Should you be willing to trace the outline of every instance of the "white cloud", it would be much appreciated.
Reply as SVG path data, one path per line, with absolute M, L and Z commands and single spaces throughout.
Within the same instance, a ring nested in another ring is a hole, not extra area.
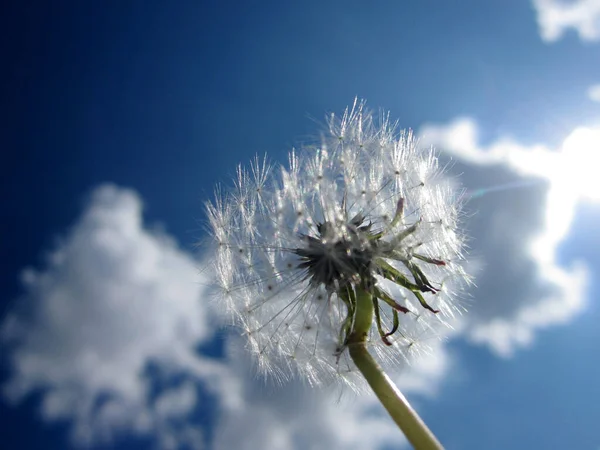
M 232 407 L 224 408 L 216 431 L 214 450 L 267 448 L 275 450 L 291 450 L 333 448 L 343 448 L 349 450 L 374 450 L 384 448 L 405 448 L 407 442 L 375 397 L 368 389 L 358 394 L 348 391 L 347 386 L 339 385 L 314 387 L 301 380 L 294 380 L 281 384 L 252 376 L 253 358 L 242 350 L 242 339 L 231 339 L 228 343 L 227 357 L 229 368 L 243 379 L 243 401 Z M 442 381 L 447 378 L 453 362 L 440 339 L 427 342 L 429 349 L 428 354 L 415 355 L 413 364 L 396 373 L 389 373 L 403 393 L 419 394 L 417 400 L 436 395 Z
M 490 187 L 486 200 L 477 203 L 478 207 L 489 210 L 488 218 L 475 237 L 486 258 L 485 267 L 478 278 L 478 285 L 494 288 L 477 290 L 471 313 L 467 316 L 469 324 L 465 331 L 472 341 L 489 345 L 499 355 L 510 356 L 517 347 L 530 345 L 536 330 L 553 325 L 566 323 L 582 311 L 585 305 L 586 270 L 584 264 L 576 264 L 569 268 L 560 267 L 556 257 L 557 249 L 569 231 L 577 203 L 583 199 L 600 199 L 600 185 L 590 168 L 597 167 L 599 154 L 592 149 L 600 148 L 600 132 L 583 128 L 575 130 L 565 141 L 561 149 L 553 150 L 541 145 L 525 146 L 508 139 L 502 139 L 485 147 L 478 144 L 477 127 L 473 120 L 462 118 L 444 126 L 425 126 L 421 133 L 423 143 L 434 145 L 467 164 L 480 188 L 486 176 L 507 167 L 514 174 L 511 181 L 503 185 Z M 502 203 L 489 192 L 504 191 L 508 200 Z M 531 189 L 514 190 L 527 184 Z M 471 191 L 475 198 L 478 191 Z
M 398 387 L 404 392 L 417 393 L 425 397 L 435 397 L 443 381 L 452 370 L 454 363 L 450 355 L 445 346 L 445 341 L 433 337 L 427 344 L 428 348 L 426 354 L 416 355 L 410 366 L 395 376 L 390 374 L 395 381 Z
M 342 395 L 339 386 L 314 390 L 295 381 L 280 387 L 252 377 L 251 363 L 238 339 L 226 335 L 226 359 L 214 361 L 196 353 L 196 345 L 209 342 L 221 319 L 211 315 L 197 262 L 163 233 L 150 231 L 143 225 L 140 200 L 134 192 L 105 185 L 94 192 L 83 215 L 48 258 L 42 270 L 25 269 L 23 276 L 25 293 L 17 309 L 2 323 L 2 339 L 12 342 L 12 376 L 2 390 L 7 398 L 16 403 L 31 393 L 42 391 L 41 412 L 45 420 L 71 419 L 75 444 L 106 444 L 124 432 L 156 437 L 158 448 L 204 448 L 207 430 L 193 420 L 196 412 L 213 406 L 203 404 L 200 391 L 207 389 L 216 397 L 218 409 L 209 411 L 217 420 L 213 448 L 269 448 L 287 450 L 310 448 L 376 449 L 404 444 L 403 438 L 372 395 Z M 457 324 L 456 334 L 466 333 L 472 340 L 489 344 L 497 353 L 507 355 L 520 345 L 528 345 L 537 329 L 570 320 L 583 306 L 584 271 L 576 267 L 566 271 L 555 264 L 555 248 L 568 230 L 577 194 L 548 177 L 555 157 L 544 146 L 526 147 L 506 140 L 483 149 L 477 143 L 477 126 L 467 118 L 445 127 L 428 127 L 429 137 L 481 170 L 486 167 L 511 167 L 521 175 L 533 175 L 553 180 L 546 197 L 548 208 L 539 207 L 539 217 L 523 215 L 536 210 L 529 202 L 513 202 L 508 209 L 489 199 L 490 211 L 506 211 L 506 215 L 481 214 L 492 217 L 483 227 L 490 236 L 483 254 L 493 254 L 501 265 L 507 257 L 516 268 L 487 305 L 477 307 Z M 430 351 L 400 373 L 391 374 L 403 391 L 433 397 L 455 366 L 442 340 L 424 338 Z M 522 295 L 511 302 L 501 296 L 515 284 L 522 267 L 536 266 Z M 172 375 L 181 381 L 158 388 L 146 371 L 148 365 L 157 366 L 166 380 Z M 489 261 L 481 274 L 490 279 Z
M 598 84 L 590 86 L 587 92 L 588 96 L 589 99 L 595 102 L 600 102 L 600 84 Z
M 596 41 L 600 40 L 600 0 L 533 0 L 533 4 L 537 14 L 537 19 L 542 39 L 547 42 L 554 42 L 560 39 L 568 29 L 572 28 L 577 32 L 581 40 L 586 41 Z
M 197 401 L 197 393 L 195 385 L 192 382 L 188 381 L 182 385 L 175 388 L 169 389 L 162 393 L 155 402 L 155 409 L 158 415 L 165 417 L 179 417 L 188 415 L 196 405 Z
M 229 400 L 235 401 L 236 383 L 221 364 L 198 357 L 194 351 L 194 346 L 210 338 L 213 328 L 201 303 L 204 289 L 198 281 L 198 267 L 192 258 L 177 248 L 173 240 L 163 234 L 149 231 L 142 226 L 141 201 L 134 192 L 108 185 L 95 190 L 84 214 L 61 243 L 48 257 L 46 267 L 40 271 L 28 269 L 23 273 L 25 295 L 17 301 L 17 311 L 8 316 L 2 327 L 2 338 L 14 345 L 11 357 L 13 374 L 2 390 L 6 398 L 15 403 L 36 390 L 42 389 L 42 415 L 46 420 L 73 419 L 72 437 L 75 443 L 108 442 L 122 430 L 143 435 L 155 433 L 164 448 L 174 447 L 179 443 L 174 437 L 174 421 L 199 406 L 189 384 L 164 392 L 155 402 L 151 402 L 152 380 L 144 374 L 149 363 L 157 364 L 164 371 L 184 371 L 191 379 L 202 380 L 206 389 L 229 393 Z M 197 442 L 198 434 L 187 424 L 178 428 L 177 438 Z
M 222 319 L 211 315 L 197 262 L 163 233 L 149 231 L 142 223 L 140 199 L 134 192 L 107 185 L 96 189 L 86 210 L 39 271 L 28 269 L 23 273 L 25 293 L 18 309 L 3 322 L 3 340 L 12 342 L 12 376 L 4 388 L 5 396 L 16 403 L 32 392 L 42 391 L 41 412 L 45 420 L 71 419 L 75 444 L 106 444 L 124 432 L 155 437 L 159 448 L 205 447 L 207 430 L 194 420 L 195 412 L 215 406 L 204 404 L 199 391 L 207 389 L 216 397 L 218 409 L 209 412 L 217 420 L 212 448 L 269 448 L 287 450 L 314 448 L 374 449 L 404 445 L 405 441 L 372 395 L 342 394 L 339 385 L 316 390 L 294 381 L 281 387 L 253 378 L 250 359 L 239 340 L 227 334 L 225 358 L 216 362 L 196 353 L 196 346 L 208 342 Z M 488 345 L 499 355 L 510 355 L 517 347 L 528 345 L 539 328 L 567 322 L 584 307 L 585 270 L 580 266 L 566 270 L 556 265 L 555 250 L 569 229 L 573 211 L 584 185 L 557 179 L 556 167 L 564 168 L 567 151 L 554 152 L 542 146 L 527 147 L 505 140 L 483 148 L 478 144 L 476 123 L 464 118 L 444 127 L 427 127 L 427 139 L 469 163 L 474 173 L 487 181 L 488 170 L 510 167 L 516 179 L 532 175 L 546 180 L 550 188 L 543 191 L 543 201 L 533 204 L 521 194 L 506 206 L 492 197 L 486 197 L 487 210 L 480 214 L 486 221 L 475 235 L 484 255 L 494 255 L 493 261 L 485 261 L 478 284 L 485 287 L 497 280 L 497 266 L 506 277 L 501 285 L 485 290 L 488 303 L 477 297 L 468 315 L 458 321 L 455 333 Z M 430 350 L 405 370 L 392 375 L 404 392 L 434 397 L 443 381 L 454 373 L 454 362 L 442 340 L 422 337 Z M 152 363 L 167 380 L 173 374 L 180 382 L 157 387 L 145 369 Z M 575 135 L 575 143 L 596 138 L 582 133 Z
M 41 415 L 46 421 L 70 420 L 73 442 L 77 445 L 107 445 L 125 433 L 154 437 L 158 448 L 205 448 L 208 430 L 194 420 L 195 412 L 216 406 L 202 403 L 201 389 L 208 389 L 217 400 L 217 407 L 209 413 L 217 421 L 213 448 L 267 448 L 287 450 L 313 448 L 377 449 L 385 445 L 396 447 L 404 443 L 403 437 L 372 395 L 343 394 L 339 385 L 317 391 L 297 381 L 279 387 L 253 377 L 251 361 L 238 338 L 226 335 L 226 357 L 218 361 L 207 359 L 193 350 L 197 345 L 208 341 L 221 320 L 210 314 L 208 296 L 195 261 L 163 233 L 149 231 L 143 224 L 140 199 L 133 191 L 106 185 L 95 190 L 82 216 L 50 255 L 41 270 L 26 269 L 23 274 L 24 296 L 17 301 L 18 307 L 2 324 L 2 341 L 11 343 L 12 376 L 3 387 L 4 396 L 15 404 L 34 392 L 41 392 Z M 414 365 L 396 376 L 400 386 L 408 391 L 432 395 L 450 367 L 450 361 L 439 340 L 428 343 L 435 352 L 415 361 Z M 160 384 L 147 374 L 149 364 L 158 367 Z M 178 382 L 163 384 L 172 374 Z
M 233 408 L 224 408 L 216 433 L 214 445 L 215 450 L 268 448 L 274 450 L 281 450 L 335 448 L 374 450 L 387 446 L 396 448 L 406 442 L 394 424 L 372 395 L 356 395 L 336 386 L 314 388 L 299 380 L 288 382 L 282 385 L 265 382 L 252 376 L 250 356 L 239 351 L 241 343 L 236 339 L 229 341 L 228 359 L 232 370 L 240 375 L 244 382 L 244 402 Z

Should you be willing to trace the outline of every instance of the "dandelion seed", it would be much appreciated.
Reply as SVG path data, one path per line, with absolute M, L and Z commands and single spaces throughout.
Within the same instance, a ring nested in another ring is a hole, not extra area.
M 359 296 L 366 293 L 372 301 L 374 314 L 364 338 L 380 364 L 386 366 L 404 364 L 408 356 L 418 352 L 419 336 L 448 325 L 459 310 L 453 288 L 469 280 L 461 265 L 463 237 L 457 227 L 460 212 L 459 195 L 440 167 L 435 152 L 430 149 L 421 149 L 410 131 L 397 132 L 387 115 L 378 124 L 358 99 L 340 118 L 331 114 L 328 128 L 319 145 L 291 152 L 288 167 L 276 167 L 261 159 L 254 159 L 248 171 L 240 167 L 233 191 L 224 195 L 218 189 L 216 201 L 207 205 L 212 233 L 217 244 L 215 264 L 220 297 L 248 338 L 249 348 L 258 358 L 259 368 L 266 372 L 276 371 L 278 377 L 302 376 L 315 385 L 342 379 L 352 385 L 357 367 L 349 356 L 348 345 L 356 324 Z

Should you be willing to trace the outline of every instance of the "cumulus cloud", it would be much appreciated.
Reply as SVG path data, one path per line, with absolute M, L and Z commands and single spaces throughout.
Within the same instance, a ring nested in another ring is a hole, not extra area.
M 74 445 L 108 445 L 128 434 L 154 438 L 157 447 L 166 449 L 187 448 L 246 449 L 265 448 L 288 450 L 314 448 L 374 449 L 402 445 L 405 441 L 373 395 L 344 394 L 339 385 L 315 390 L 296 380 L 283 386 L 254 377 L 253 364 L 236 333 L 219 334 L 224 339 L 225 355 L 216 361 L 196 352 L 199 345 L 210 345 L 222 318 L 212 313 L 199 263 L 179 248 L 171 237 L 143 226 L 141 200 L 135 192 L 105 184 L 94 191 L 81 217 L 48 256 L 41 270 L 27 269 L 22 273 L 24 294 L 1 327 L 2 342 L 9 345 L 12 374 L 3 387 L 4 398 L 15 404 L 33 393 L 41 393 L 40 410 L 45 421 L 69 420 Z M 395 375 L 399 385 L 407 391 L 432 395 L 452 364 L 439 339 L 428 343 L 433 351 Z M 201 420 L 208 415 L 211 423 Z
M 386 446 L 395 448 L 406 442 L 373 395 L 357 395 L 341 390 L 341 386 L 313 388 L 299 380 L 292 380 L 284 385 L 268 383 L 251 375 L 252 362 L 249 355 L 239 351 L 241 343 L 235 339 L 230 341 L 227 358 L 234 372 L 242 374 L 244 382 L 244 401 L 236 407 L 224 409 L 216 432 L 214 446 L 215 450 L 268 448 L 275 450 L 337 448 L 375 450 Z
M 395 447 L 406 443 L 372 395 L 343 394 L 336 385 L 315 390 L 295 380 L 283 386 L 253 377 L 252 363 L 235 333 L 224 333 L 224 356 L 217 360 L 199 354 L 197 348 L 210 345 L 223 318 L 211 313 L 209 295 L 197 267 L 201 265 L 164 233 L 148 229 L 143 222 L 141 201 L 135 192 L 105 184 L 94 191 L 83 214 L 48 257 L 41 270 L 27 269 L 22 273 L 24 294 L 1 327 L 2 342 L 8 344 L 12 374 L 3 387 L 4 397 L 15 404 L 33 393 L 41 393 L 41 414 L 46 421 L 69 420 L 75 445 L 106 444 L 126 433 L 155 438 L 158 448 L 269 448 L 286 450 L 320 448 L 373 449 Z M 527 183 L 528 189 L 480 196 L 482 191 L 470 191 L 478 212 L 467 222 L 472 232 L 475 258 L 480 260 L 479 290 L 467 316 L 457 323 L 456 334 L 490 346 L 499 355 L 510 355 L 516 348 L 530 343 L 537 329 L 568 321 L 584 307 L 585 271 L 583 267 L 560 268 L 556 261 L 556 248 L 568 231 L 576 203 L 586 191 L 590 199 L 600 190 L 574 163 L 589 154 L 584 144 L 596 145 L 594 130 L 577 130 L 558 153 L 543 146 L 525 146 L 506 140 L 484 147 L 478 144 L 476 123 L 465 118 L 443 127 L 426 127 L 424 140 L 443 148 L 459 159 L 454 170 L 462 171 L 468 186 L 517 187 Z M 451 372 L 455 362 L 441 339 L 422 337 L 431 351 L 416 359 L 412 366 L 391 375 L 404 391 L 425 397 L 434 395 Z M 208 415 L 213 419 L 209 425 L 202 420 Z
M 600 185 L 591 170 L 598 164 L 595 149 L 600 148 L 600 132 L 583 128 L 575 130 L 565 141 L 561 149 L 553 150 L 541 145 L 526 146 L 509 139 L 503 139 L 486 146 L 479 145 L 476 123 L 464 117 L 444 126 L 425 126 L 421 132 L 423 144 L 432 144 L 457 158 L 456 169 L 464 173 L 462 180 L 471 188 L 471 206 L 477 212 L 469 221 L 475 253 L 480 255 L 482 269 L 477 278 L 478 289 L 474 293 L 475 300 L 471 306 L 465 332 L 472 341 L 488 345 L 498 355 L 509 356 L 519 347 L 530 345 L 537 329 L 568 322 L 585 308 L 586 268 L 580 263 L 568 268 L 561 267 L 556 260 L 557 249 L 569 230 L 577 203 L 583 199 L 600 200 Z
M 600 104 L 600 84 L 596 84 L 589 87 L 588 91 L 587 91 L 589 99 L 595 102 L 599 102 Z
M 38 390 L 42 392 L 41 414 L 46 420 L 69 419 L 73 421 L 72 436 L 74 443 L 85 445 L 94 442 L 109 442 L 123 429 L 143 436 L 155 433 L 164 448 L 176 447 L 182 438 L 196 447 L 200 436 L 189 424 L 180 424 L 176 421 L 200 406 L 190 383 L 172 387 L 154 399 L 152 378 L 148 374 L 149 364 L 156 364 L 164 372 L 183 372 L 191 379 L 202 381 L 203 388 L 217 392 L 228 392 L 231 401 L 235 401 L 236 383 L 222 365 L 197 355 L 193 348 L 211 337 L 213 328 L 203 305 L 203 286 L 198 281 L 198 266 L 190 256 L 178 249 L 174 241 L 162 233 L 150 231 L 143 226 L 140 199 L 134 192 L 107 185 L 95 190 L 81 218 L 47 259 L 46 267 L 41 270 L 28 269 L 23 272 L 24 296 L 17 301 L 18 309 L 7 317 L 2 327 L 2 340 L 11 346 L 12 376 L 3 387 L 4 396 L 13 403 Z
M 537 14 L 537 21 L 539 26 L 542 39 L 547 42 L 554 42 L 560 39 L 568 29 L 572 29 L 576 31 L 582 41 L 596 41 L 600 40 L 600 0 L 533 0 L 533 5 Z
M 239 337 L 228 340 L 226 359 L 231 370 L 240 375 L 243 384 L 242 393 L 243 401 L 231 407 L 224 408 L 215 433 L 214 450 L 267 448 L 275 450 L 295 450 L 333 448 L 342 448 L 350 450 L 370 450 L 405 447 L 407 442 L 370 390 L 357 394 L 349 391 L 342 384 L 317 387 L 309 386 L 305 381 L 296 379 L 283 384 L 252 376 L 255 362 L 247 352 L 242 351 L 243 343 Z M 427 342 L 429 350 L 426 354 L 415 355 L 414 363 L 389 374 L 402 392 L 410 394 L 417 404 L 434 397 L 453 366 L 453 360 L 444 346 L 444 341 L 432 336 L 432 342 Z

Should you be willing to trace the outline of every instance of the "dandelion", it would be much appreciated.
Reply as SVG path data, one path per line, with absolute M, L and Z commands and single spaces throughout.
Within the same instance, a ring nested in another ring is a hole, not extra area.
M 207 205 L 212 234 L 217 245 L 215 263 L 219 297 L 242 329 L 262 371 L 283 378 L 299 375 L 313 384 L 327 384 L 338 379 L 355 386 L 361 373 L 416 448 L 440 448 L 438 443 L 382 370 L 405 364 L 420 347 L 419 337 L 447 326 L 460 310 L 453 291 L 469 280 L 462 267 L 463 237 L 457 228 L 460 215 L 460 198 L 450 179 L 445 176 L 433 149 L 420 149 L 411 131 L 396 132 L 396 127 L 385 114 L 378 123 L 359 100 L 340 117 L 332 114 L 320 144 L 290 152 L 288 167 L 276 167 L 256 157 L 248 170 L 239 167 L 234 189 L 226 193 L 217 190 L 215 201 Z

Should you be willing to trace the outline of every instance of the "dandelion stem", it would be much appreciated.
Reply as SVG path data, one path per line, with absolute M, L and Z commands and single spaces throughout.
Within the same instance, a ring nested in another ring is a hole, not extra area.
M 382 404 L 416 450 L 436 450 L 443 449 L 443 447 L 411 406 L 403 395 L 367 350 L 366 342 L 373 319 L 374 309 L 372 298 L 368 291 L 357 286 L 356 293 L 356 307 L 353 328 L 348 338 L 348 345 L 350 356 L 369 384 Z

